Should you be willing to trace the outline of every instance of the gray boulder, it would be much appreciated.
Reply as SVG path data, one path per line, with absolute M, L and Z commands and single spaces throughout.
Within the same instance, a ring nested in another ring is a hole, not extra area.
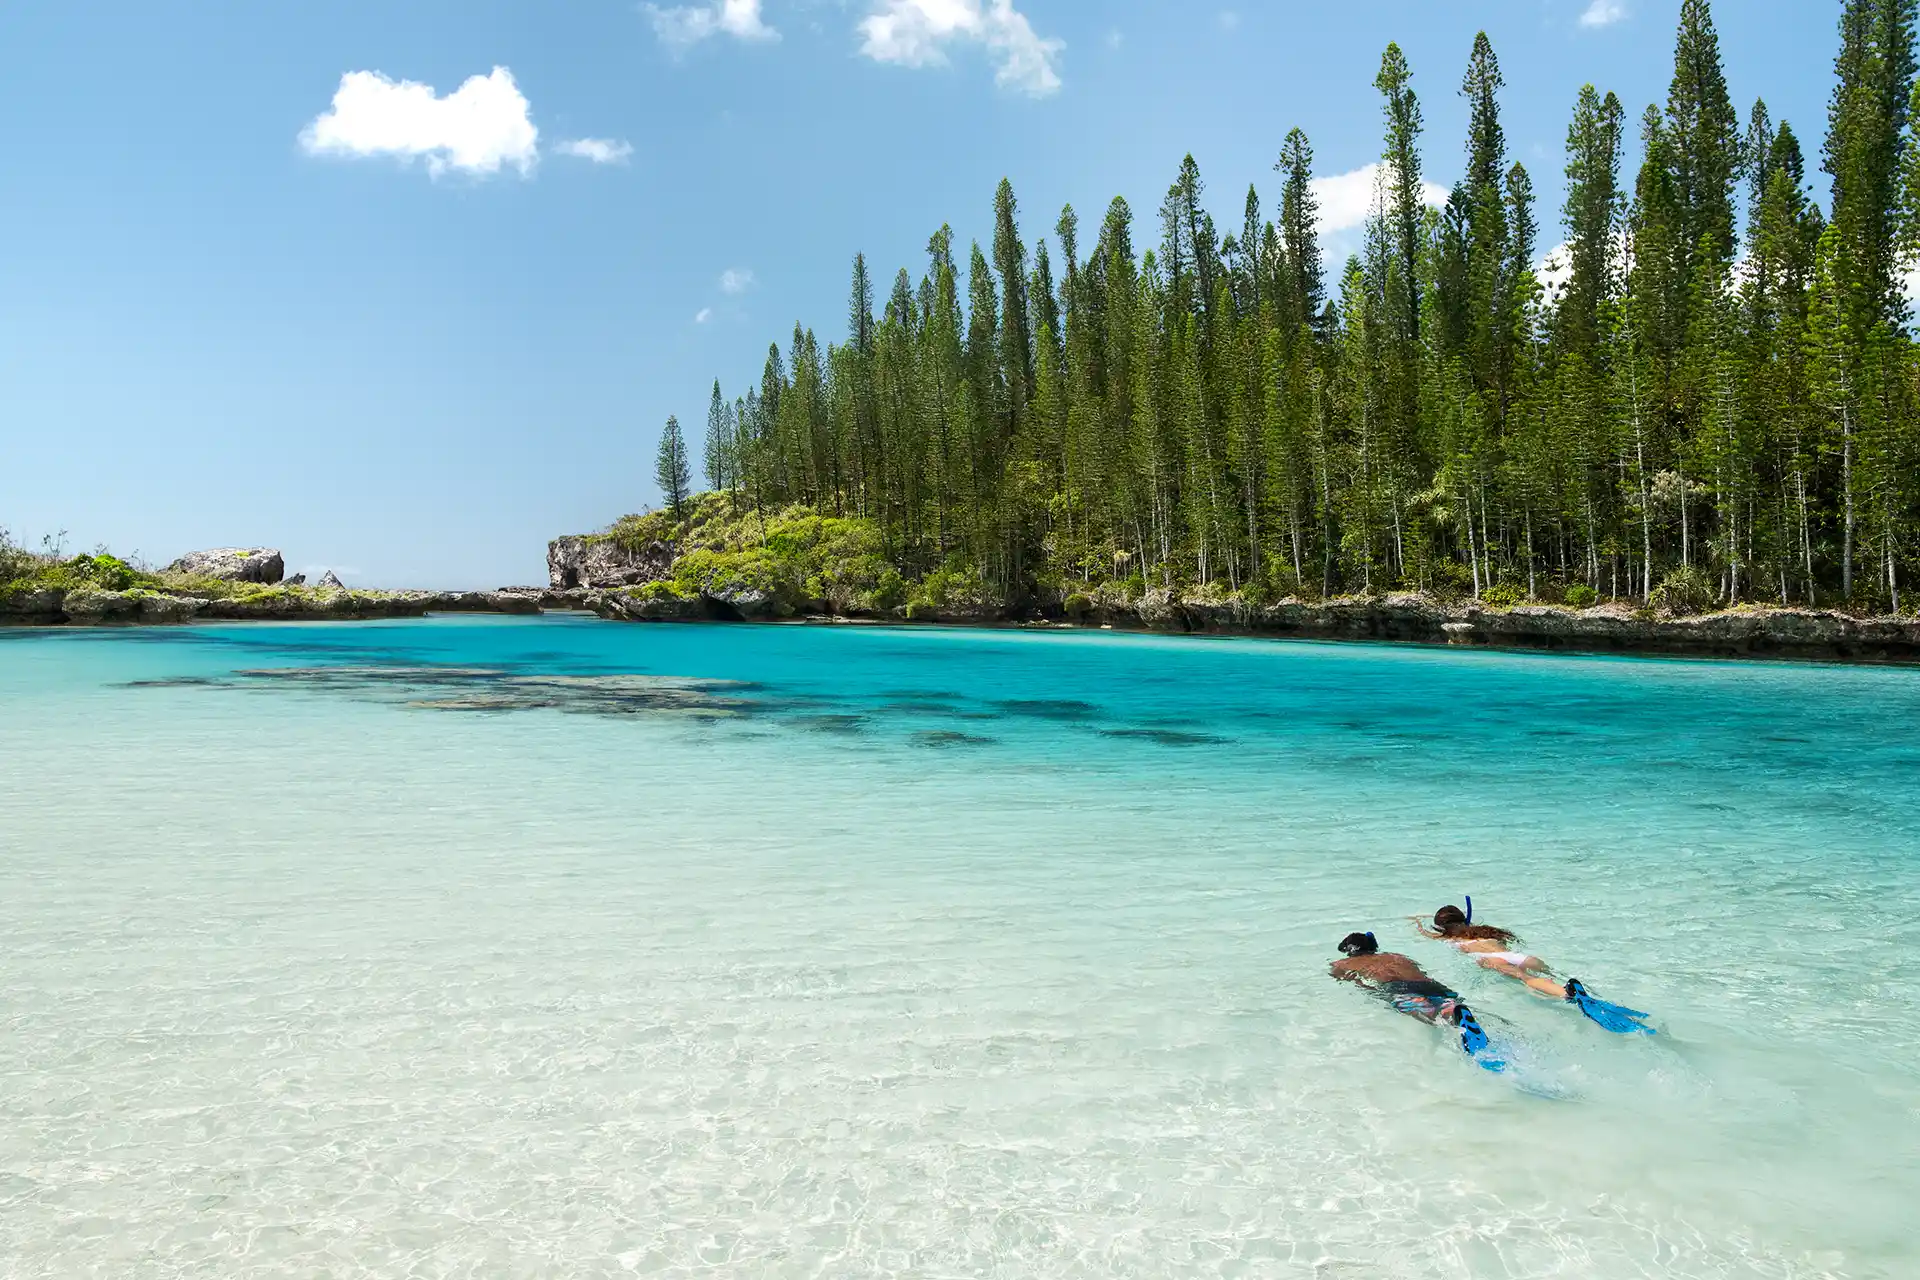
M 62 613 L 62 607 L 67 590 L 58 588 L 35 587 L 0 591 L 0 615 L 15 620 L 34 622 L 57 621 Z
M 306 577 L 304 573 L 296 573 L 284 579 L 280 585 L 288 587 L 296 587 L 303 586 L 306 581 Z
M 610 588 L 639 585 L 671 578 L 676 552 L 671 544 L 655 540 L 631 551 L 605 535 L 570 535 L 554 539 L 549 545 L 547 560 L 551 587 L 556 590 L 579 588 Z
M 330 568 L 324 574 L 317 585 L 318 589 L 346 590 L 345 585 Z
M 140 596 L 130 592 L 110 591 L 82 588 L 68 592 L 63 603 L 63 608 L 70 621 L 84 625 L 128 620 L 138 615 L 140 608 Z
M 205 606 L 204 601 L 163 593 L 142 593 L 138 601 L 138 621 L 145 624 L 183 623 L 195 617 Z
M 284 575 L 284 564 L 281 551 L 269 548 L 219 548 L 190 553 L 168 565 L 168 571 L 203 577 L 272 585 L 279 583 Z

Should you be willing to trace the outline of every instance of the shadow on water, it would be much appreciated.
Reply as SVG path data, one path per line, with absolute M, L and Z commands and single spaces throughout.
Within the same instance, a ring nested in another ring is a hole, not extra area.
M 909 740 L 916 746 L 939 749 L 988 746 L 994 745 L 997 740 L 989 737 L 948 730 L 916 731 Z
M 787 723 L 799 728 L 819 733 L 848 736 L 864 733 L 868 724 L 868 718 L 862 715 L 846 713 L 805 715 L 791 718 Z
M 1124 728 L 1120 729 L 1104 729 L 1099 732 L 1103 737 L 1149 741 L 1164 746 L 1186 747 L 1228 744 L 1231 740 L 1217 735 L 1155 728 Z
M 1101 714 L 1100 708 L 1089 702 L 1070 699 L 1054 699 L 1026 700 L 999 700 L 990 704 L 1004 715 L 1057 721 L 1076 721 L 1093 719 Z
M 210 677 L 188 677 L 184 676 L 130 681 L 112 687 L 135 689 L 158 688 L 212 687 L 233 687 L 233 681 Z
M 541 710 L 608 716 L 659 714 L 708 719 L 743 717 L 763 710 L 731 681 L 630 674 L 608 676 L 528 675 L 495 668 L 420 664 L 240 669 L 234 681 L 204 681 L 205 686 L 270 690 L 305 689 L 367 701 L 435 711 L 502 712 Z M 143 682 L 143 688 L 163 682 Z
M 612 666 L 590 655 L 543 648 L 517 649 L 485 663 L 448 662 L 419 647 L 368 635 L 208 634 L 163 634 L 162 641 L 213 649 L 237 660 L 231 674 L 144 678 L 120 686 L 135 689 L 197 689 L 279 695 L 293 692 L 395 706 L 406 710 L 491 715 L 536 711 L 608 717 L 658 717 L 702 724 L 755 722 L 830 739 L 895 741 L 930 750 L 981 749 L 1003 746 L 1003 738 L 964 727 L 981 722 L 1026 721 L 1040 731 L 1085 729 L 1100 737 L 1182 750 L 1227 745 L 1235 739 L 1168 724 L 1164 716 L 1118 717 L 1094 702 L 1071 697 L 978 699 L 947 689 L 899 686 L 874 692 L 804 681 L 790 686 L 761 681 L 663 675 Z

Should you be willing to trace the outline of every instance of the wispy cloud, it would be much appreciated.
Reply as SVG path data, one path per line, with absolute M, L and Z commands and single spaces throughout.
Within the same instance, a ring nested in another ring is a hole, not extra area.
M 1364 224 L 1372 209 L 1382 166 L 1377 161 L 1350 172 L 1313 179 L 1311 186 L 1319 210 L 1319 231 L 1324 234 L 1353 229 Z M 1450 195 L 1445 187 L 1429 181 L 1420 184 L 1424 203 L 1436 207 L 1443 206 Z
M 437 176 L 450 169 L 477 176 L 490 175 L 511 164 L 525 177 L 536 163 L 538 130 L 530 120 L 530 105 L 507 68 L 496 65 L 488 75 L 470 77 L 455 91 L 442 97 L 429 85 L 412 81 L 395 81 L 376 71 L 356 71 L 343 74 L 329 109 L 309 123 L 299 137 L 308 154 L 359 157 L 388 155 L 407 160 L 424 156 L 430 174 Z
M 1218 13 L 1217 20 L 1220 27 L 1225 31 L 1232 32 L 1239 27 L 1241 18 L 1237 11 L 1228 9 Z
M 1629 15 L 1624 0 L 1592 0 L 1580 16 L 1579 25 L 1590 28 L 1604 27 L 1619 21 Z
M 560 154 L 589 161 L 597 165 L 624 164 L 632 154 L 633 146 L 622 140 L 591 138 L 563 140 L 554 148 Z
M 752 269 L 742 268 L 729 268 L 722 273 L 719 279 L 719 286 L 723 292 L 733 295 L 744 293 L 756 282 Z
M 711 319 L 713 312 L 712 307 L 704 307 L 695 314 L 693 322 L 697 325 L 704 325 Z
M 650 3 L 644 6 L 656 34 L 664 43 L 677 48 L 684 48 L 716 35 L 725 34 L 744 40 L 777 40 L 780 34 L 764 22 L 761 12 L 761 0 L 712 0 L 708 3 L 663 8 Z
M 946 47 L 955 43 L 983 44 L 997 63 L 996 83 L 1038 98 L 1058 91 L 1062 83 L 1055 63 L 1065 43 L 1056 38 L 1038 36 L 1027 17 L 1015 8 L 1012 0 L 880 0 L 858 26 L 863 38 L 861 53 L 876 61 L 912 67 L 943 65 L 947 60 Z

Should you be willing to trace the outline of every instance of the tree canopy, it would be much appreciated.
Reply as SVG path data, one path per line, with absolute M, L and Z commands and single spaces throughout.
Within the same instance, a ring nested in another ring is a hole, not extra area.
M 1310 140 L 1296 127 L 1278 147 L 1279 198 L 1270 210 L 1250 187 L 1238 232 L 1216 227 L 1194 157 L 1181 160 L 1151 229 L 1115 198 L 1088 246 L 1073 208 L 1030 244 L 1009 181 L 994 194 L 988 247 L 935 231 L 918 272 L 902 269 L 879 302 L 864 256 L 854 258 L 846 338 L 823 345 L 804 324 L 769 350 L 760 384 L 729 401 L 714 387 L 704 459 L 708 483 L 761 511 L 797 504 L 874 523 L 884 557 L 908 576 L 965 569 L 1010 602 L 1093 586 L 1239 592 L 1252 599 L 1392 590 L 1644 599 L 1677 573 L 1726 600 L 1899 608 L 1920 531 L 1920 428 L 1904 275 L 1920 252 L 1920 150 L 1914 138 L 1914 0 L 1845 0 L 1823 163 L 1833 185 L 1823 214 L 1796 133 L 1757 102 L 1743 131 L 1731 100 L 1708 2 L 1684 0 L 1668 100 L 1640 117 L 1638 171 L 1624 170 L 1629 124 L 1620 99 L 1589 84 L 1573 92 L 1559 236 L 1543 232 L 1530 173 L 1506 153 L 1498 57 L 1484 32 L 1474 38 L 1461 86 L 1470 114 L 1462 178 L 1438 210 L 1421 197 L 1423 119 L 1406 55 L 1389 44 L 1380 67 L 1383 161 L 1361 249 L 1327 279 L 1317 230 Z M 1541 264 L 1541 239 L 1565 242 Z

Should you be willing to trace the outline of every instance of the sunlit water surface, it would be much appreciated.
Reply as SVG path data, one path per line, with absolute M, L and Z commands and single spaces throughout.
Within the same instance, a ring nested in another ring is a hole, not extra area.
M 1597 660 L 1388 648 L 864 628 L 642 627 L 563 618 L 0 634 L 0 1264 L 5 1276 L 685 1276 L 1867 1277 L 1919 1275 L 1920 981 L 1920 671 Z M 1619 1038 L 1414 936 L 1403 917 L 1461 897 L 1602 993 L 1655 1013 L 1658 1039 Z M 1367 927 L 1461 989 L 1525 1064 L 1515 1079 L 1478 1071 L 1449 1038 L 1327 978 L 1337 940 Z

